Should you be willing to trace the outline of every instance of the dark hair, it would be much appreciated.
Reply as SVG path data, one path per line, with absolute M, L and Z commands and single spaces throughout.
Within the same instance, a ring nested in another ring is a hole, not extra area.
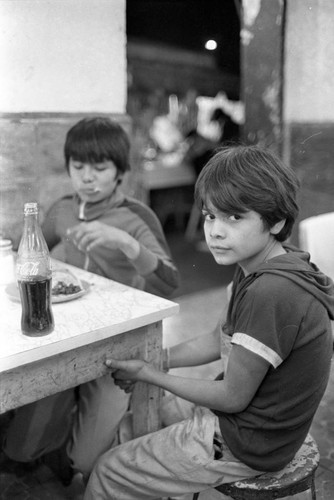
M 297 177 L 293 170 L 288 167 L 271 151 L 257 146 L 239 146 L 225 147 L 219 150 L 208 162 L 199 175 L 195 188 L 195 200 L 200 208 L 206 207 L 209 200 L 217 210 L 230 214 L 243 213 L 251 209 L 261 215 L 265 228 L 270 229 L 279 221 L 286 219 L 285 225 L 278 234 L 273 235 L 279 241 L 284 241 L 290 236 L 294 222 L 298 214 L 298 208 L 296 197 L 299 184 Z
M 106 117 L 94 117 L 92 118 L 86 118 L 81 120 L 72 127 L 67 133 L 64 147 L 65 163 L 67 170 L 69 169 L 69 162 L 71 158 L 76 161 L 91 163 L 100 163 L 104 161 L 113 161 L 119 173 L 123 173 L 130 170 L 129 158 L 130 144 L 128 136 L 122 127 L 117 123 Z

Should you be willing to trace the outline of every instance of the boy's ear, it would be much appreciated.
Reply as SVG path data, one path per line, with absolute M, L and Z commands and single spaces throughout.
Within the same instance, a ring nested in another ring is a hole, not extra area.
M 278 222 L 270 229 L 270 233 L 273 234 L 277 234 L 281 231 L 285 224 L 286 220 L 287 219 L 284 219 Z

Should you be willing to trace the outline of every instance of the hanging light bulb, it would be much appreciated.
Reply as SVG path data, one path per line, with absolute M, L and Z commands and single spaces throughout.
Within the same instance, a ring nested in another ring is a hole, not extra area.
M 217 42 L 215 40 L 211 39 L 209 40 L 207 40 L 205 44 L 205 49 L 210 50 L 215 50 L 217 47 Z

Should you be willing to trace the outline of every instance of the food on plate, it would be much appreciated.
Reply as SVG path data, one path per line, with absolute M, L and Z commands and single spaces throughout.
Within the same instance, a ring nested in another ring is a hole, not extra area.
M 53 283 L 52 290 L 52 295 L 56 296 L 61 295 L 68 295 L 75 294 L 82 291 L 82 286 L 80 280 L 73 275 L 68 269 L 57 270 L 53 271 L 52 282 Z
M 81 290 L 80 286 L 71 283 L 68 285 L 61 281 L 59 281 L 52 289 L 52 294 L 54 295 L 65 294 L 65 295 L 77 293 Z

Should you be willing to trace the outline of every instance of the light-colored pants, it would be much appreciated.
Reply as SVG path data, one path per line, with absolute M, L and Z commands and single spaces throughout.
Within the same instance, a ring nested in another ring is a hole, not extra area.
M 108 449 L 118 443 L 118 427 L 129 406 L 129 395 L 117 387 L 111 376 L 105 376 L 79 386 L 78 391 L 78 400 L 76 401 L 74 389 L 65 391 L 20 408 L 16 412 L 7 432 L 4 448 L 5 453 L 14 460 L 25 462 L 31 461 L 58 448 L 68 439 L 67 452 L 73 464 L 73 468 L 80 471 L 85 475 L 89 475 L 97 458 Z
M 158 431 L 133 440 L 109 450 L 99 458 L 90 477 L 83 500 L 130 500 L 153 499 L 169 496 L 175 496 L 202 491 L 220 484 L 261 474 L 261 472 L 250 468 L 234 457 L 223 440 L 223 457 L 218 460 L 214 460 L 214 453 L 213 440 L 215 431 L 220 433 L 218 419 L 210 410 L 196 406 L 193 416 Z

